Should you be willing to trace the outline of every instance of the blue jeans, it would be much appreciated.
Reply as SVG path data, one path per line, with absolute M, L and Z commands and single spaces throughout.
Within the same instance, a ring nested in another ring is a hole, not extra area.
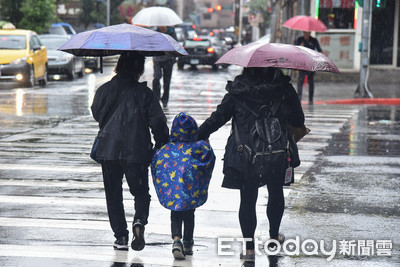
M 184 241 L 188 241 L 189 242 L 193 240 L 193 235 L 195 222 L 194 221 L 195 217 L 194 215 L 195 209 L 191 209 L 193 210 L 181 211 L 171 211 L 171 230 L 172 238 L 174 238 L 174 236 L 178 236 L 182 239 L 182 224 L 184 224 L 184 232 L 183 237 Z

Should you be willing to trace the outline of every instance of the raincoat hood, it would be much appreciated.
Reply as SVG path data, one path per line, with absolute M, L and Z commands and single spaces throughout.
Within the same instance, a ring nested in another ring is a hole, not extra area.
M 198 126 L 195 120 L 190 116 L 183 112 L 182 112 L 177 115 L 176 116 L 173 122 L 171 129 L 170 142 L 192 142 L 197 140 L 198 128 Z

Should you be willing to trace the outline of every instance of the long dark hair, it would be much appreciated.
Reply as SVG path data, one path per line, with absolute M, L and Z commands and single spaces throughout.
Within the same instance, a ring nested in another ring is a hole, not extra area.
M 132 52 L 126 52 L 128 53 L 123 53 L 119 58 L 119 59 L 115 68 L 115 72 L 118 74 L 128 74 L 139 75 L 139 76 L 143 74 L 144 70 L 145 57 L 142 55 L 138 53 Z
M 243 69 L 242 75 L 249 77 L 249 78 L 263 82 L 271 82 L 279 77 L 283 74 L 281 70 L 277 68 L 271 67 L 249 67 Z

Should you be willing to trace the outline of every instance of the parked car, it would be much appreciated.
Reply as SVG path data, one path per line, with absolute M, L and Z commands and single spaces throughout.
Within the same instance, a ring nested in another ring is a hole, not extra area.
M 185 64 L 191 65 L 193 67 L 199 65 L 211 65 L 213 70 L 217 70 L 219 66 L 214 63 L 224 54 L 228 51 L 225 45 L 222 41 L 215 37 L 207 37 L 200 37 L 188 39 L 185 40 L 183 46 L 190 55 L 178 57 L 178 69 L 183 69 Z M 228 65 L 223 65 L 224 68 L 228 67 Z
M 46 47 L 41 42 L 38 36 L 35 32 L 29 30 L 11 29 L 4 30 L 0 30 L 0 81 L 17 82 L 28 87 L 33 87 L 36 81 L 42 86 L 47 85 L 47 54 Z
M 76 32 L 72 26 L 68 23 L 58 22 L 60 23 L 52 23 L 50 27 L 46 33 L 48 34 L 65 35 L 75 35 L 76 33 Z
M 38 36 L 47 49 L 48 65 L 48 74 L 60 74 L 67 75 L 67 79 L 73 80 L 76 73 L 79 77 L 83 77 L 85 70 L 85 65 L 83 57 L 77 57 L 69 53 L 57 50 L 61 46 L 71 38 L 67 35 L 55 35 L 46 34 Z
M 96 72 L 100 70 L 100 57 L 86 56 L 82 58 L 84 58 L 85 69 L 86 68 L 92 69 L 95 73 Z M 104 58 L 103 59 L 104 61 Z

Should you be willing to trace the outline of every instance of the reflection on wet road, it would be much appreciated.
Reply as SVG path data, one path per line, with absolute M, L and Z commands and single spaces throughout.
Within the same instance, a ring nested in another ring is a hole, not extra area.
M 357 116 L 345 124 L 341 132 L 334 134 L 331 142 L 329 146 L 326 150 L 326 153 L 332 155 L 355 155 L 396 156 L 400 156 L 400 110 L 399 106 L 363 106 Z

